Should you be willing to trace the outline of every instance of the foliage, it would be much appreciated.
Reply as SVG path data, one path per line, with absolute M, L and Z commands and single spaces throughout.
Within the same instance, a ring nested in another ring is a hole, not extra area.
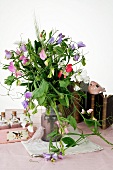
M 75 100 L 75 93 L 81 95 L 79 86 L 81 82 L 89 83 L 89 78 L 86 72 L 83 68 L 86 64 L 86 60 L 82 48 L 86 46 L 83 42 L 76 42 L 71 39 L 73 38 L 67 37 L 57 31 L 51 30 L 48 35 L 44 29 L 41 33 L 38 29 L 36 26 L 37 35 L 38 39 L 34 41 L 34 45 L 29 38 L 27 43 L 20 41 L 15 51 L 13 50 L 5 50 L 5 57 L 9 62 L 9 64 L 4 64 L 3 69 L 9 70 L 10 74 L 3 82 L 11 88 L 14 83 L 19 86 L 25 86 L 25 91 L 23 95 L 26 99 L 22 102 L 24 109 L 26 109 L 27 116 L 31 117 L 30 116 L 29 111 L 32 110 L 32 114 L 37 113 L 37 107 L 42 106 L 46 107 L 48 115 L 50 112 L 50 108 L 53 108 L 57 116 L 58 121 L 57 123 L 59 130 L 56 130 L 48 135 L 51 137 L 50 144 L 50 149 L 49 147 L 50 152 L 58 153 L 59 156 L 61 152 L 64 156 L 66 148 L 72 147 L 79 144 L 79 141 L 85 138 L 85 135 L 81 134 L 79 140 L 75 141 L 69 134 L 74 135 L 78 135 L 75 133 L 69 133 L 67 127 L 70 124 L 75 130 L 77 127 L 77 123 L 75 119 L 70 115 L 66 118 L 59 114 L 57 107 L 57 105 L 61 105 L 65 107 L 69 108 L 70 104 Z M 96 121 L 91 119 L 87 119 L 80 113 L 83 118 L 84 122 L 91 128 L 93 126 L 92 130 L 93 134 L 97 134 L 98 130 L 98 126 L 101 125 Z M 52 138 L 57 135 L 61 135 L 61 140 L 59 141 L 60 147 L 54 146 L 52 142 Z M 70 87 L 73 87 L 73 91 L 70 91 Z

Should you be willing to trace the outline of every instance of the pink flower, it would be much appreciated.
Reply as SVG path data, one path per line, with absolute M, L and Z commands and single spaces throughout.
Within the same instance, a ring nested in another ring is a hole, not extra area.
M 47 58 L 46 54 L 44 50 L 43 48 L 39 54 L 41 59 L 44 60 Z
M 67 135 L 69 132 L 70 131 L 66 128 L 68 127 L 65 127 L 64 130 Z
M 58 78 L 61 78 L 62 74 L 62 69 L 58 74 Z
M 13 72 L 13 74 L 16 70 L 16 67 L 14 66 L 13 61 L 11 61 L 9 67 L 8 66 L 9 71 Z
M 85 114 L 85 110 L 83 108 L 81 113 L 84 114 Z
M 72 64 L 68 64 L 66 67 L 66 72 L 72 72 L 73 68 L 72 69 Z
M 26 58 L 23 54 L 23 56 L 20 56 L 19 60 L 24 60 Z
M 22 73 L 19 71 L 15 71 L 15 76 L 17 77 L 22 76 Z
M 88 111 L 86 112 L 90 114 L 92 111 L 93 113 L 93 109 L 88 109 L 90 110 L 86 110 Z
M 19 55 L 22 53 L 17 49 L 16 54 Z
M 60 125 L 58 121 L 56 121 L 55 123 L 59 128 L 60 126 Z
M 29 60 L 28 58 L 23 55 L 22 57 L 21 55 L 19 59 L 23 61 L 21 62 L 25 65 Z
M 24 65 L 30 60 L 26 58 L 24 58 L 22 62 Z

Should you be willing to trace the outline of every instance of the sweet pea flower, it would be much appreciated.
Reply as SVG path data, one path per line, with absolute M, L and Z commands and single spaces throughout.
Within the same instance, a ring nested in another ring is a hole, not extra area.
M 71 46 L 72 51 L 73 50 L 75 49 L 75 45 L 73 43 Z
M 24 45 L 26 44 L 22 44 L 20 47 L 20 49 L 22 52 L 26 52 L 27 50 L 26 46 Z
M 59 159 L 63 159 L 63 156 L 61 151 L 58 156 Z
M 15 68 L 13 61 L 11 61 L 9 67 L 8 65 L 9 72 L 10 70 L 13 74 L 16 70 L 16 66 Z
M 12 57 L 12 53 L 10 51 L 6 50 L 5 51 L 6 54 L 5 55 L 6 59 L 10 59 Z
M 19 60 L 24 60 L 26 57 L 23 55 L 19 57 Z
M 93 109 L 89 109 L 88 111 L 87 109 L 87 113 L 89 113 L 89 114 L 93 112 Z
M 70 81 L 76 81 L 75 74 L 74 74 L 69 78 L 71 78 Z
M 27 92 L 24 94 L 25 98 L 29 98 L 28 99 L 32 97 L 32 92 L 28 92 L 30 91 Z
M 16 54 L 19 55 L 22 53 L 17 49 Z
M 81 113 L 84 114 L 85 114 L 85 110 L 83 108 Z
M 44 50 L 43 48 L 39 54 L 41 59 L 44 60 L 47 58 L 46 54 Z
M 25 57 L 22 62 L 24 66 L 27 62 L 29 62 L 29 59 L 26 57 Z
M 70 131 L 66 128 L 68 127 L 65 127 L 64 130 L 67 135 L 69 132 Z
M 54 37 L 52 37 L 49 39 L 49 43 L 52 44 L 54 41 Z
M 22 75 L 21 71 L 15 71 L 15 76 L 17 77 L 22 76 Z
M 59 121 L 56 121 L 55 123 L 59 128 L 60 126 L 60 125 Z
M 69 72 L 67 73 L 72 72 L 73 68 L 72 69 L 72 64 L 68 64 L 66 67 L 66 72 Z
M 77 44 L 78 48 L 85 47 L 87 46 L 81 41 L 80 40 Z
M 79 61 L 78 60 L 80 56 L 79 55 L 75 55 L 74 58 L 75 61 Z
M 22 104 L 25 110 L 28 106 L 28 101 L 24 100 L 22 103 Z
M 20 56 L 19 60 L 22 60 L 22 62 L 24 65 L 30 60 L 28 58 L 23 55 L 24 56 Z
M 62 71 L 63 70 L 59 71 L 58 76 L 58 78 L 62 78 L 61 77 L 63 73 Z
M 62 40 L 62 37 L 61 37 L 57 40 L 57 44 L 61 44 Z
M 55 154 L 52 154 L 52 158 L 55 160 L 59 159 L 58 158 L 57 153 L 53 153 Z
M 47 160 L 51 160 L 51 154 L 43 153 L 43 158 L 44 156 L 45 160 L 49 161 Z
M 57 40 L 57 44 L 61 44 L 63 36 L 61 32 L 58 36 L 59 36 L 59 39 Z

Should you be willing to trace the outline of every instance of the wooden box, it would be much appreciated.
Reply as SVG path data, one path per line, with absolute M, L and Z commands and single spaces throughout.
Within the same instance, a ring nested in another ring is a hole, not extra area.
M 102 93 L 96 95 L 92 94 L 89 94 L 87 91 L 87 98 L 85 100 L 83 105 L 85 108 L 87 110 L 91 108 L 93 109 L 92 116 L 93 116 L 98 120 L 100 120 L 102 130 L 103 129 L 105 129 L 109 127 L 113 122 L 113 95 L 106 95 L 105 93 L 105 95 Z

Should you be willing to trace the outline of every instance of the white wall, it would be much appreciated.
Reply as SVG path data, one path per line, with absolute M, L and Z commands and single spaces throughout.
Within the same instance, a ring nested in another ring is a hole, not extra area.
M 21 34 L 24 41 L 29 37 L 31 40 L 35 40 L 34 17 L 34 13 L 41 31 L 43 29 L 50 31 L 52 28 L 57 29 L 67 36 L 70 36 L 76 41 L 82 40 L 86 45 L 88 47 L 86 48 L 88 53 L 86 56 L 87 60 L 87 64 L 86 69 L 87 67 L 88 74 L 92 80 L 96 81 L 106 88 L 107 93 L 113 94 L 113 74 L 112 76 L 113 69 L 112 65 L 113 57 L 112 48 L 113 50 L 113 0 L 58 0 L 8 0 L 0 0 L 0 61 L 4 63 L 4 50 L 16 49 L 13 43 L 20 39 Z M 8 108 L 22 108 L 21 103 L 22 99 L 13 101 L 10 97 L 6 96 L 6 90 L 0 85 L 0 110 Z M 0 68 L 0 81 L 3 85 L 3 79 L 6 77 L 7 73 Z

